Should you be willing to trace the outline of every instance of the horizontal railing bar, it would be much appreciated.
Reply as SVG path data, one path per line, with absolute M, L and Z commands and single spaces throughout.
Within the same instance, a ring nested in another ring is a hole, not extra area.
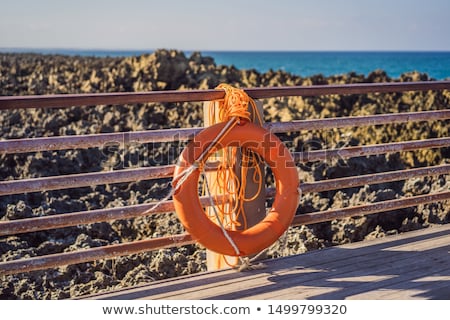
M 20 234 L 21 233 L 33 232 L 92 223 L 134 218 L 156 213 L 174 212 L 173 201 L 164 201 L 155 210 L 147 211 L 154 206 L 156 202 L 145 204 L 109 209 L 102 209 L 79 212 L 60 214 L 43 217 L 30 218 L 8 221 L 0 221 L 0 236 Z M 300 187 L 303 193 L 319 192 L 331 190 L 342 189 L 370 184 L 374 184 L 401 180 L 415 177 L 432 176 L 450 173 L 450 164 L 431 167 L 410 169 L 406 170 L 385 172 L 381 173 L 334 179 L 308 183 L 302 183 Z M 275 197 L 275 188 L 268 188 L 266 191 L 266 197 Z M 208 198 L 202 197 L 200 200 L 203 206 L 209 206 Z
M 0 153 L 22 153 L 33 152 L 52 151 L 68 149 L 85 149 L 99 147 L 104 147 L 113 144 L 123 147 L 130 143 L 137 143 L 141 144 L 146 143 L 172 142 L 177 141 L 184 141 L 192 139 L 194 135 L 200 132 L 203 128 L 181 128 L 177 129 L 152 130 L 144 131 L 137 131 L 84 135 L 62 136 L 18 139 L 0 140 Z
M 264 127 L 272 132 L 277 133 L 300 131 L 306 131 L 331 129 L 362 126 L 387 124 L 422 121 L 443 120 L 450 119 L 450 110 L 437 110 L 416 112 L 381 114 L 365 116 L 342 117 L 334 118 L 314 119 L 283 122 L 269 122 L 264 124 Z
M 421 82 L 415 82 L 361 83 L 350 84 L 332 85 L 295 86 L 289 87 L 250 88 L 245 90 L 250 97 L 257 99 L 280 97 L 289 96 L 315 96 L 336 94 L 339 95 L 358 94 L 377 93 L 387 93 L 411 91 L 441 90 L 450 89 L 450 81 L 423 81 Z
M 79 225 L 133 218 L 151 215 L 159 213 L 175 212 L 173 201 L 167 200 L 160 202 L 153 202 L 149 203 L 116 208 L 100 209 L 60 214 L 41 217 L 29 218 L 7 221 L 0 221 L 0 236 L 10 235 L 54 229 Z M 211 201 L 208 197 L 204 196 L 199 198 L 202 206 L 207 207 L 211 205 Z M 221 204 L 224 199 L 219 196 L 212 201 L 217 204 Z
M 58 190 L 62 189 L 83 187 L 95 185 L 128 182 L 153 179 L 165 178 L 169 178 L 173 175 L 174 169 L 173 165 L 112 171 L 77 174 L 16 180 L 0 181 L 0 196 L 32 192 L 38 192 L 50 190 Z M 293 153 L 294 159 L 298 162 L 321 161 L 336 157 L 347 158 L 392 152 L 416 150 L 426 148 L 436 148 L 450 145 L 450 138 L 434 138 L 436 139 L 409 141 L 394 143 L 381 144 L 364 146 L 348 147 L 340 149 L 321 150 L 306 152 L 297 152 Z M 214 169 L 214 164 L 209 166 Z
M 204 128 L 182 128 L 178 129 L 171 129 L 125 132 L 98 134 L 33 138 L 2 140 L 0 142 L 0 153 L 19 153 L 49 151 L 68 149 L 85 149 L 97 147 L 102 147 L 112 143 L 117 144 L 123 147 L 128 143 L 152 143 L 182 141 L 190 140 L 195 135 L 199 133 Z M 368 125 L 375 125 L 414 121 L 420 121 L 441 120 L 450 119 L 450 110 L 436 110 L 434 111 L 428 111 L 392 114 L 384 114 L 367 116 L 345 117 L 295 121 L 285 122 L 265 123 L 264 127 L 274 133 L 280 133 L 293 131 L 330 129 Z
M 220 99 L 224 97 L 224 90 L 208 89 L 210 90 L 177 90 L 138 92 L 101 93 L 73 94 L 41 95 L 19 96 L 6 96 L 0 97 L 0 109 L 21 108 L 36 108 L 65 107 L 89 105 L 131 104 L 136 103 L 163 102 L 183 102 L 206 101 Z M 428 81 L 424 82 L 361 83 L 355 84 L 301 86 L 258 88 L 250 88 L 244 89 L 250 97 L 257 99 L 290 96 L 312 96 L 336 94 L 356 94 L 397 92 L 427 90 L 437 90 L 450 89 L 450 81 Z
M 192 244 L 195 243 L 190 234 L 184 234 L 135 241 L 128 243 L 124 243 L 79 250 L 71 252 L 67 252 L 10 261 L 0 262 L 0 276 L 20 273 L 59 267 L 59 266 L 82 263 L 97 260 L 106 259 L 160 249 Z
M 361 216 L 394 210 L 440 201 L 450 200 L 450 191 L 447 191 L 438 193 L 409 197 L 401 199 L 390 200 L 345 208 L 335 209 L 330 210 L 304 214 L 295 216 L 292 225 L 296 226 L 299 225 L 305 225 L 329 221 L 351 217 Z
M 0 109 L 23 108 L 57 108 L 77 106 L 107 105 L 145 103 L 160 102 L 189 102 L 204 101 L 220 99 L 224 97 L 224 91 L 220 90 L 208 89 L 210 90 L 173 90 L 161 91 L 139 92 L 96 93 L 76 94 L 35 95 L 23 96 L 8 96 L 0 97 Z
M 450 146 L 450 137 L 445 137 L 443 138 L 436 138 L 424 140 L 417 140 L 370 145 L 347 147 L 339 149 L 331 149 L 319 150 L 304 152 L 296 152 L 292 153 L 295 161 L 304 163 L 308 162 L 321 161 L 334 158 L 343 158 L 341 159 L 363 156 L 376 155 L 380 154 L 410 151 L 427 148 L 437 148 Z
M 450 164 L 442 165 L 393 171 L 355 176 L 312 182 L 301 183 L 300 188 L 303 193 L 323 192 L 325 191 L 338 190 L 367 185 L 372 185 L 397 181 L 404 180 L 412 178 L 430 176 L 434 176 L 446 174 L 450 174 Z M 275 196 L 275 189 L 269 188 L 267 194 L 270 197 Z
M 60 253 L 4 262 L 0 262 L 0 276 L 4 275 L 21 273 L 58 267 L 64 265 L 82 263 L 96 260 L 113 258 L 115 257 L 134 254 L 159 249 L 196 243 L 189 234 L 180 234 L 178 235 L 144 240 L 140 240 L 129 243 L 125 243 L 92 248 L 70 252 Z M 433 194 L 409 197 L 403 199 L 391 200 L 370 204 L 340 209 L 304 214 L 294 217 L 292 225 L 305 225 L 345 218 L 358 216 L 405 208 L 438 201 L 450 200 L 450 191 Z
M 174 165 L 168 165 L 166 166 L 148 167 L 132 169 L 112 171 L 87 173 L 45 177 L 16 180 L 0 181 L 0 196 L 15 194 L 34 192 L 39 192 L 53 190 L 84 187 L 96 185 L 118 183 L 172 177 L 174 170 Z
M 166 166 L 121 170 L 109 172 L 99 172 L 79 174 L 37 178 L 5 181 L 0 181 L 0 196 L 30 192 L 37 192 L 45 190 L 56 190 L 68 188 L 84 187 L 93 185 L 117 183 L 151 179 L 166 178 L 170 177 L 173 173 L 174 169 L 173 165 Z M 435 139 L 408 141 L 402 142 L 350 147 L 339 149 L 323 150 L 319 150 L 307 152 L 293 152 L 294 160 L 298 162 L 322 161 L 332 158 L 347 158 L 395 152 L 416 150 L 426 148 L 434 148 L 448 146 L 450 145 L 450 138 L 433 138 Z
M 164 166 L 159 166 L 138 168 L 112 171 L 107 171 L 65 175 L 15 180 L 0 181 L 0 196 L 33 192 L 37 192 L 75 188 L 106 184 L 110 184 L 128 182 L 134 182 L 146 180 L 166 178 L 172 178 L 175 169 L 175 165 L 166 165 Z M 216 170 L 218 164 L 214 162 L 207 162 L 205 167 L 206 171 Z

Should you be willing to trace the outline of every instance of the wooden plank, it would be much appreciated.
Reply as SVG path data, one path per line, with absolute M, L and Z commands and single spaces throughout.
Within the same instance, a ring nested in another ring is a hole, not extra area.
M 367 292 L 363 292 L 357 295 L 352 296 L 351 299 L 376 299 L 390 300 L 399 299 L 450 299 L 450 276 L 446 276 L 445 279 L 434 281 L 435 280 L 419 282 L 417 278 L 408 280 L 402 279 L 403 281 L 395 284 Z M 437 273 L 428 273 L 427 278 L 435 274 L 439 275 L 443 273 L 450 274 L 450 267 L 448 265 L 442 269 L 436 269 Z
M 442 263 L 441 259 L 432 259 L 431 264 L 433 267 L 433 271 L 428 273 L 425 272 L 423 277 L 418 276 L 407 283 L 403 282 L 401 286 L 394 287 L 390 286 L 383 288 L 383 291 L 377 293 L 381 299 L 411 299 L 421 297 L 426 297 L 430 299 L 450 299 L 450 264 Z M 447 250 L 442 250 L 440 254 L 443 259 L 449 259 L 450 252 L 447 245 Z M 364 295 L 360 295 L 358 298 L 362 297 Z
M 408 297 L 420 299 L 430 299 L 447 298 L 450 286 L 449 276 L 450 264 L 450 224 L 446 224 L 395 236 L 345 245 L 294 256 L 266 261 L 267 269 L 239 273 L 233 270 L 225 270 L 199 274 L 171 280 L 159 281 L 135 288 L 86 297 L 92 299 L 379 299 L 385 297 L 392 299 Z
M 390 247 L 385 250 L 394 251 L 412 251 L 421 252 L 425 250 L 427 250 L 431 248 L 435 249 L 447 244 L 447 246 L 450 242 L 449 236 L 447 235 L 440 235 L 442 236 L 437 236 L 432 239 L 429 239 L 429 241 L 418 241 L 411 244 L 398 244 L 400 245 Z
M 273 273 L 265 279 L 241 280 L 237 291 L 230 294 L 221 286 L 214 291 L 206 290 L 202 293 L 202 298 L 227 299 L 289 299 L 294 295 L 300 295 L 301 300 L 311 296 L 311 289 L 315 290 L 315 299 L 342 299 L 347 298 L 362 291 L 369 291 L 382 286 L 399 284 L 403 285 L 403 282 L 424 275 L 428 272 L 433 271 L 433 266 L 429 262 L 429 258 L 434 257 L 434 253 L 412 254 L 405 253 L 401 256 L 395 252 L 382 251 L 377 256 L 372 258 L 361 256 L 351 259 L 323 265 L 319 272 L 309 269 L 284 273 Z M 372 282 L 362 282 L 358 280 L 363 275 L 366 279 L 373 278 L 377 280 Z M 352 277 L 353 281 L 339 281 L 344 277 Z M 186 295 L 179 296 L 175 298 L 188 299 Z M 446 245 L 447 251 L 450 245 Z M 385 278 L 382 282 L 378 280 Z M 329 291 L 333 294 L 328 295 Z M 335 288 L 331 291 L 329 288 Z
M 402 288 L 409 283 L 419 275 L 432 271 L 432 267 L 427 263 L 420 263 L 410 267 L 411 259 L 405 259 L 401 265 L 392 264 L 392 263 L 383 266 L 380 260 L 377 265 L 362 267 L 356 271 L 350 272 L 346 274 L 339 268 L 335 271 L 328 272 L 324 277 L 316 277 L 316 279 L 305 281 L 299 279 L 289 280 L 291 285 L 287 288 L 283 287 L 273 287 L 277 292 L 262 292 L 259 294 L 252 294 L 251 299 L 291 299 L 296 295 L 303 299 L 317 299 L 321 300 L 338 299 L 361 299 L 360 293 L 365 293 L 365 299 L 380 299 L 373 291 L 386 288 L 388 286 L 394 289 Z M 344 275 L 348 277 L 341 278 L 338 275 Z M 315 294 L 311 296 L 311 290 L 314 290 Z M 360 281 L 360 276 L 366 281 Z M 329 288 L 333 288 L 331 295 Z M 333 275 L 338 276 L 335 279 Z M 282 279 L 286 281 L 289 279 Z
M 236 281 L 240 283 L 238 285 L 242 287 L 243 283 L 242 284 L 242 279 L 240 279 Z M 167 298 L 167 296 L 163 296 L 165 297 L 160 297 L 163 298 Z M 190 298 L 192 299 L 194 297 L 191 296 Z M 195 289 L 195 290 L 199 290 L 197 289 L 199 288 Z M 244 285 L 247 286 L 247 284 Z M 154 298 L 156 298 L 155 296 Z
M 371 267 L 376 267 L 379 263 L 380 259 L 383 258 L 385 262 L 389 262 L 385 254 L 381 250 L 372 252 L 370 248 L 365 247 L 362 243 L 352 244 L 356 247 L 356 251 L 351 251 L 350 254 L 343 254 L 335 248 L 328 249 L 326 253 L 319 254 L 303 255 L 298 256 L 300 259 L 304 256 L 316 258 L 297 262 L 297 266 L 292 264 L 292 258 L 279 259 L 277 262 L 283 262 L 288 264 L 284 265 L 279 263 L 275 265 L 268 265 L 268 268 L 259 272 L 241 273 L 237 273 L 235 279 L 219 280 L 220 285 L 214 284 L 207 287 L 198 288 L 187 286 L 184 290 L 176 292 L 166 292 L 152 296 L 152 299 L 169 299 L 173 298 L 180 299 L 211 298 L 229 292 L 228 286 L 234 286 L 237 292 L 232 294 L 238 298 L 243 298 L 243 289 L 251 290 L 252 294 L 256 294 L 259 287 L 272 283 L 265 278 L 275 275 L 285 277 L 285 282 L 293 283 L 296 281 L 317 281 L 325 276 L 319 272 L 325 273 L 329 270 L 341 269 L 336 275 L 349 273 L 357 266 L 371 262 Z M 402 259 L 402 253 L 396 253 L 396 260 Z M 419 241 L 434 241 L 426 238 Z M 363 249 L 363 252 L 358 249 Z
M 448 279 L 444 281 L 432 282 L 427 282 L 423 284 L 403 289 L 385 289 L 381 292 L 377 292 L 377 296 L 381 299 L 395 300 L 414 299 L 441 299 L 450 300 L 450 280 Z M 358 296 L 354 298 L 360 299 L 365 296 Z M 449 275 L 450 269 L 446 269 L 446 273 Z
M 361 299 L 361 293 L 365 293 L 367 299 L 380 299 L 380 296 L 373 292 L 380 289 L 390 288 L 400 290 L 412 287 L 414 284 L 413 280 L 428 274 L 437 270 L 441 271 L 447 269 L 449 262 L 447 258 L 439 258 L 439 262 L 447 264 L 444 269 L 436 268 L 430 261 L 438 262 L 434 259 L 436 253 L 418 255 L 411 255 L 406 259 L 385 264 L 381 258 L 378 262 L 378 265 L 373 267 L 361 266 L 361 269 L 348 273 L 355 278 L 351 281 L 342 281 L 338 283 L 342 289 L 331 296 L 325 295 L 316 296 L 315 299 Z M 356 280 L 362 275 L 368 274 L 379 280 L 369 282 L 361 283 Z M 328 281 L 334 279 L 329 279 L 323 283 L 326 285 Z M 447 245 L 447 252 L 450 247 L 450 245 Z M 386 278 L 380 281 L 384 277 Z
M 390 270 L 394 267 L 407 269 L 411 264 L 411 256 L 406 253 L 402 255 L 396 253 L 394 258 L 392 253 L 380 251 L 374 254 L 357 256 L 352 259 L 335 261 L 323 264 L 317 264 L 314 268 L 303 266 L 280 271 L 274 270 L 264 270 L 264 276 L 240 278 L 236 285 L 238 290 L 233 294 L 233 298 L 246 298 L 251 291 L 251 297 L 260 298 L 274 297 L 274 290 L 284 289 L 286 282 L 292 287 L 296 287 L 298 283 L 306 286 L 313 287 L 321 283 L 326 288 L 335 277 L 344 276 L 353 276 L 355 279 L 364 274 L 360 270 L 369 269 L 371 274 L 386 272 Z M 207 290 L 202 290 L 201 294 L 202 298 L 217 297 L 221 295 L 226 295 L 219 298 L 229 298 L 228 289 L 222 285 L 217 288 L 212 287 Z M 177 298 L 187 299 L 191 293 L 195 296 L 199 295 L 196 289 L 191 292 L 186 292 L 182 295 L 177 294 Z M 262 292 L 267 295 L 263 297 L 254 296 Z M 270 286 L 271 290 L 268 293 L 265 286 Z M 170 294 L 160 298 L 170 298 Z M 282 281 L 274 280 L 275 279 L 282 279 Z M 326 274 L 326 280 L 323 279 Z M 379 261 L 383 261 L 382 265 Z

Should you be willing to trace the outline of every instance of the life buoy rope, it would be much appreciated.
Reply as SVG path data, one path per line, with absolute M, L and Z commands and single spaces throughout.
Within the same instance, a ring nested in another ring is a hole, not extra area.
M 221 150 L 220 155 L 213 160 L 219 160 L 219 164 L 214 177 L 211 182 L 212 188 L 218 193 L 225 195 L 227 201 L 222 201 L 221 204 L 214 206 L 214 212 L 222 224 L 226 224 L 228 228 L 243 229 L 247 228 L 247 219 L 243 204 L 257 198 L 262 190 L 264 183 L 263 173 L 260 166 L 261 161 L 258 155 L 245 148 L 229 147 Z M 235 119 L 239 121 L 255 121 L 261 125 L 263 121 L 257 109 L 256 104 L 243 90 L 233 87 L 227 84 L 221 84 L 215 88 L 225 90 L 224 98 L 212 101 L 207 109 L 209 122 L 210 125 Z M 253 171 L 252 182 L 259 187 L 253 196 L 246 194 L 247 177 L 249 169 Z M 240 179 L 238 175 L 236 168 L 237 160 L 240 156 Z M 203 186 L 206 191 L 206 181 L 210 180 L 211 176 L 208 179 L 204 179 Z

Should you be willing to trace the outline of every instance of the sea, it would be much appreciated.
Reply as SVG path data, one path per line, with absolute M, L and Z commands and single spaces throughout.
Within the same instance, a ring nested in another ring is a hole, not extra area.
M 397 78 L 402 74 L 415 71 L 427 74 L 431 79 L 440 80 L 450 80 L 450 52 L 410 51 L 200 51 L 203 56 L 213 57 L 217 65 L 233 65 L 239 69 L 254 69 L 260 72 L 266 72 L 270 70 L 282 70 L 303 77 L 307 77 L 320 74 L 326 76 L 344 74 L 352 72 L 367 75 L 376 70 L 384 70 L 392 78 Z M 135 56 L 152 53 L 152 50 L 95 50 L 73 49 L 28 49 L 0 48 L 0 52 L 30 52 L 46 54 L 54 54 L 104 57 L 116 57 Z M 187 57 L 191 55 L 193 51 L 184 51 Z

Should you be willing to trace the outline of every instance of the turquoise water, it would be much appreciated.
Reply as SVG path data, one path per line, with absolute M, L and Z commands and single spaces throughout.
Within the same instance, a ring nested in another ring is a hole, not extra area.
M 302 76 L 308 76 L 318 74 L 322 74 L 326 76 L 347 73 L 352 71 L 366 75 L 377 69 L 382 69 L 391 77 L 397 78 L 403 73 L 413 71 L 418 71 L 422 73 L 427 73 L 430 77 L 441 80 L 446 78 L 450 78 L 450 52 L 205 52 L 204 54 L 210 55 L 214 57 L 217 64 L 234 65 L 238 68 L 247 69 L 255 69 L 262 72 L 265 72 L 271 69 L 276 70 L 280 69 Z
M 305 77 L 320 74 L 327 76 L 352 72 L 367 75 L 374 70 L 381 69 L 387 72 L 390 77 L 397 78 L 404 72 L 417 71 L 428 74 L 432 78 L 439 80 L 450 79 L 450 52 L 270 52 L 212 51 L 203 51 L 201 55 L 214 57 L 216 64 L 233 65 L 240 69 L 255 69 L 260 72 L 266 72 L 270 70 L 282 70 Z M 0 49 L 0 52 L 34 52 L 48 54 L 59 54 L 104 57 L 134 56 L 153 52 L 149 50 L 94 50 L 50 49 Z M 186 51 L 188 57 L 192 52 Z

